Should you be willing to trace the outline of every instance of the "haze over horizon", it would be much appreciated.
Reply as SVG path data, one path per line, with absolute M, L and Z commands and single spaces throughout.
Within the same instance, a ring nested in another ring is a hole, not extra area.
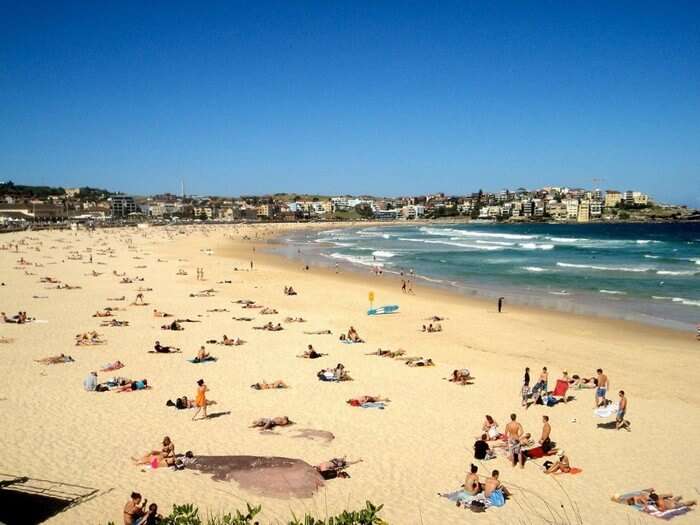
M 643 191 L 660 201 L 700 206 L 700 2 L 501 3 L 487 6 L 469 2 L 416 3 L 370 2 L 336 3 L 239 2 L 207 4 L 207 10 L 185 2 L 145 5 L 131 1 L 107 7 L 77 1 L 5 6 L 0 28 L 0 178 L 24 184 L 103 187 L 135 194 L 178 193 L 183 179 L 188 193 L 232 195 L 289 192 L 324 194 L 368 194 L 389 196 L 441 192 L 455 194 L 548 185 Z

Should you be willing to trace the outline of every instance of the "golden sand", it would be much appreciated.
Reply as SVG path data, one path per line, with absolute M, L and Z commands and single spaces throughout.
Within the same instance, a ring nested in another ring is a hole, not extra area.
M 699 347 L 694 335 L 631 323 L 511 306 L 498 315 L 494 304 L 417 285 L 413 297 L 403 293 L 391 277 L 316 268 L 304 271 L 298 263 L 263 254 L 263 244 L 241 239 L 244 235 L 260 241 L 295 226 L 270 226 L 115 229 L 90 232 L 27 232 L 1 236 L 0 244 L 24 241 L 19 252 L 0 250 L 0 309 L 11 315 L 21 310 L 48 323 L 0 324 L 0 336 L 14 340 L 0 345 L 2 430 L 0 468 L 3 472 L 99 488 L 98 496 L 49 520 L 53 524 L 120 522 L 122 508 L 132 490 L 138 490 L 165 511 L 174 503 L 191 502 L 209 511 L 242 509 L 245 501 L 264 504 L 263 524 L 307 511 L 323 516 L 348 508 L 362 507 L 366 499 L 386 505 L 381 515 L 391 523 L 576 523 L 571 503 L 586 524 L 653 520 L 609 500 L 612 494 L 647 487 L 695 498 L 700 459 L 693 444 L 700 428 Z M 129 458 L 157 447 L 165 434 L 172 438 L 179 453 L 190 449 L 197 455 L 250 455 L 294 457 L 315 464 L 339 455 L 364 461 L 349 468 L 350 478 L 330 481 L 311 499 L 275 499 L 244 491 L 234 482 L 217 482 L 191 471 L 135 467 Z M 552 437 L 583 472 L 577 475 L 546 476 L 534 463 L 514 470 L 504 458 L 478 463 L 482 475 L 499 468 L 502 482 L 516 494 L 506 506 L 475 516 L 436 495 L 458 489 L 472 460 L 471 448 L 487 413 L 504 426 L 513 411 L 529 433 L 539 436 L 542 414 L 551 416 Z M 550 386 L 563 370 L 588 376 L 601 366 L 610 377 L 612 397 L 620 388 L 628 392 L 631 432 L 597 429 L 593 390 L 574 391 L 576 399 L 565 406 L 520 408 L 520 386 L 524 366 L 530 366 L 533 382 L 542 366 L 550 368 Z M 88 372 L 118 359 L 127 365 L 121 371 L 99 374 L 100 380 L 115 375 L 148 380 L 153 389 L 130 393 L 86 393 L 81 384 Z M 165 407 L 166 400 L 194 393 L 198 378 L 204 378 L 217 405 L 209 411 L 231 414 L 203 421 L 191 421 L 192 411 Z M 364 355 L 380 347 L 434 359 L 435 368 L 411 368 L 399 361 Z M 205 345 L 219 362 L 195 365 L 186 361 L 208 339 L 221 339 L 223 334 L 248 341 L 242 346 Z M 265 434 L 248 427 L 255 418 L 288 415 L 297 425 Z M 152 308 L 203 321 L 184 324 L 184 332 L 162 331 Z M 385 410 L 350 408 L 344 400 L 364 394 L 380 394 L 393 400 Z M 336 384 L 318 382 L 316 371 L 343 362 L 354 381 Z M 101 328 L 92 314 L 106 306 L 127 308 L 114 314 L 131 326 Z M 377 304 L 401 304 L 398 315 L 367 317 L 367 293 L 374 290 Z M 95 329 L 106 337 L 107 345 L 75 347 L 74 334 Z M 467 367 L 476 378 L 474 385 L 458 386 L 444 380 L 453 369 Z M 268 321 L 281 322 L 286 316 L 303 317 L 309 322 L 285 324 L 282 332 L 257 331 L 251 327 Z M 246 298 L 279 310 L 279 315 L 261 315 L 231 302 Z M 354 325 L 367 344 L 343 345 L 337 336 Z M 442 333 L 426 334 L 419 329 L 432 314 L 444 317 Z M 290 390 L 254 391 L 251 383 L 284 379 Z M 45 366 L 33 360 L 62 353 L 75 357 L 75 363 Z M 155 340 L 184 349 L 181 355 L 148 354 Z M 335 440 L 297 438 L 299 428 L 333 432 Z M 82 289 L 56 291 L 38 279 L 47 275 Z M 329 356 L 315 360 L 297 359 L 309 343 Z M 154 289 L 143 294 L 150 306 L 129 306 L 140 286 Z M 677 523 L 698 523 L 697 510 L 673 520 Z M 112 271 L 145 280 L 122 285 Z M 209 287 L 218 291 L 212 298 L 188 296 Z M 303 331 L 330 329 L 334 335 L 303 335 Z M 255 316 L 254 322 L 233 322 L 232 316 Z M 298 296 L 283 295 L 285 285 L 294 285 Z M 18 266 L 20 257 L 43 266 Z M 197 267 L 204 268 L 205 281 L 196 280 Z M 113 303 L 106 298 L 124 295 L 127 301 Z M 82 259 L 68 258 L 71 252 L 80 252 Z M 97 253 L 112 248 L 113 256 Z M 224 307 L 228 312 L 206 313 Z M 554 521 L 549 509 L 560 514 Z

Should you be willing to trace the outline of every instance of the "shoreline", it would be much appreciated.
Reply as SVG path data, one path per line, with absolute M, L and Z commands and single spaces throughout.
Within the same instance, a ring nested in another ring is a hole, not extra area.
M 692 326 L 686 326 L 679 321 L 654 319 L 647 322 L 636 319 L 629 319 L 611 315 L 608 309 L 598 315 L 588 312 L 564 310 L 555 306 L 549 307 L 545 304 L 531 304 L 514 301 L 510 303 L 507 295 L 504 310 L 517 312 L 550 315 L 553 320 L 574 316 L 589 323 L 608 322 L 620 328 L 626 327 L 638 330 L 647 329 L 656 329 L 665 334 L 679 336 L 681 340 L 694 340 L 695 334 Z M 256 243 L 256 257 L 266 254 L 265 263 L 287 270 L 301 271 L 300 266 L 307 264 L 317 272 L 328 277 L 336 275 L 332 265 L 317 264 L 318 258 L 324 256 L 315 254 L 305 260 L 303 255 L 288 255 L 274 250 L 285 244 L 284 237 L 290 233 L 300 233 L 304 231 L 328 228 L 288 227 L 283 232 Z M 432 282 L 429 276 L 416 275 L 414 281 L 414 291 L 421 290 L 421 296 L 427 292 L 434 292 L 441 300 L 460 301 L 476 305 L 489 311 L 495 311 L 496 299 L 486 296 L 475 289 L 470 292 L 468 288 L 452 288 L 449 284 Z M 400 290 L 402 278 L 396 271 L 386 272 L 379 276 L 372 275 L 370 268 L 348 262 L 339 261 L 339 266 L 343 271 L 343 276 L 349 276 L 355 283 L 362 283 L 382 289 L 386 292 L 392 293 Z M 341 228 L 343 223 L 334 223 L 332 229 Z M 241 256 L 240 250 L 236 249 L 230 254 Z M 353 228 L 357 225 L 347 225 L 346 228 Z

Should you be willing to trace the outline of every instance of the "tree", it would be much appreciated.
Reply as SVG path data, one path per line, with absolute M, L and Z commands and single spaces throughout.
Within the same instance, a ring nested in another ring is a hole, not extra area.
M 362 203 L 355 206 L 355 210 L 360 217 L 368 219 L 374 217 L 374 213 L 371 206 L 366 203 Z

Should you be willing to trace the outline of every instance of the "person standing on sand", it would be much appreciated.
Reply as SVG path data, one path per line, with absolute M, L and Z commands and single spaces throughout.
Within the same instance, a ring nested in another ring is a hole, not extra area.
M 628 431 L 630 431 L 629 426 L 629 421 L 625 420 L 625 417 L 628 404 L 628 401 L 623 390 L 619 390 L 619 395 L 620 399 L 619 403 L 619 407 L 616 416 L 616 430 L 623 428 Z
M 510 416 L 511 421 L 506 425 L 505 430 L 508 446 L 508 452 L 511 459 L 514 468 L 518 462 L 522 468 L 524 468 L 525 458 L 522 452 L 520 439 L 521 439 L 523 432 L 523 428 L 521 424 L 516 421 L 517 415 L 513 413 Z
M 597 371 L 597 378 L 596 401 L 596 407 L 606 406 L 607 402 L 606 395 L 609 384 L 608 377 L 604 374 L 602 369 L 598 368 Z
M 203 411 L 203 419 L 207 418 L 207 408 L 206 392 L 209 390 L 202 378 L 197 381 L 197 386 L 198 384 L 195 400 L 195 404 L 197 408 L 195 413 L 192 418 L 193 421 L 195 421 L 198 414 L 199 414 L 200 410 Z
M 551 431 L 551 426 L 549 422 L 549 418 L 547 415 L 543 415 L 542 419 L 543 421 L 543 425 L 541 437 L 539 441 L 543 451 L 546 455 L 552 448 L 552 445 L 550 437 Z
M 254 264 L 252 260 L 250 262 L 250 269 L 253 270 L 254 266 Z
M 403 293 L 406 293 L 406 280 L 404 279 L 402 279 L 402 284 L 401 289 Z
M 498 313 L 501 313 L 504 299 L 504 297 L 500 297 L 499 296 L 497 305 L 498 311 Z

